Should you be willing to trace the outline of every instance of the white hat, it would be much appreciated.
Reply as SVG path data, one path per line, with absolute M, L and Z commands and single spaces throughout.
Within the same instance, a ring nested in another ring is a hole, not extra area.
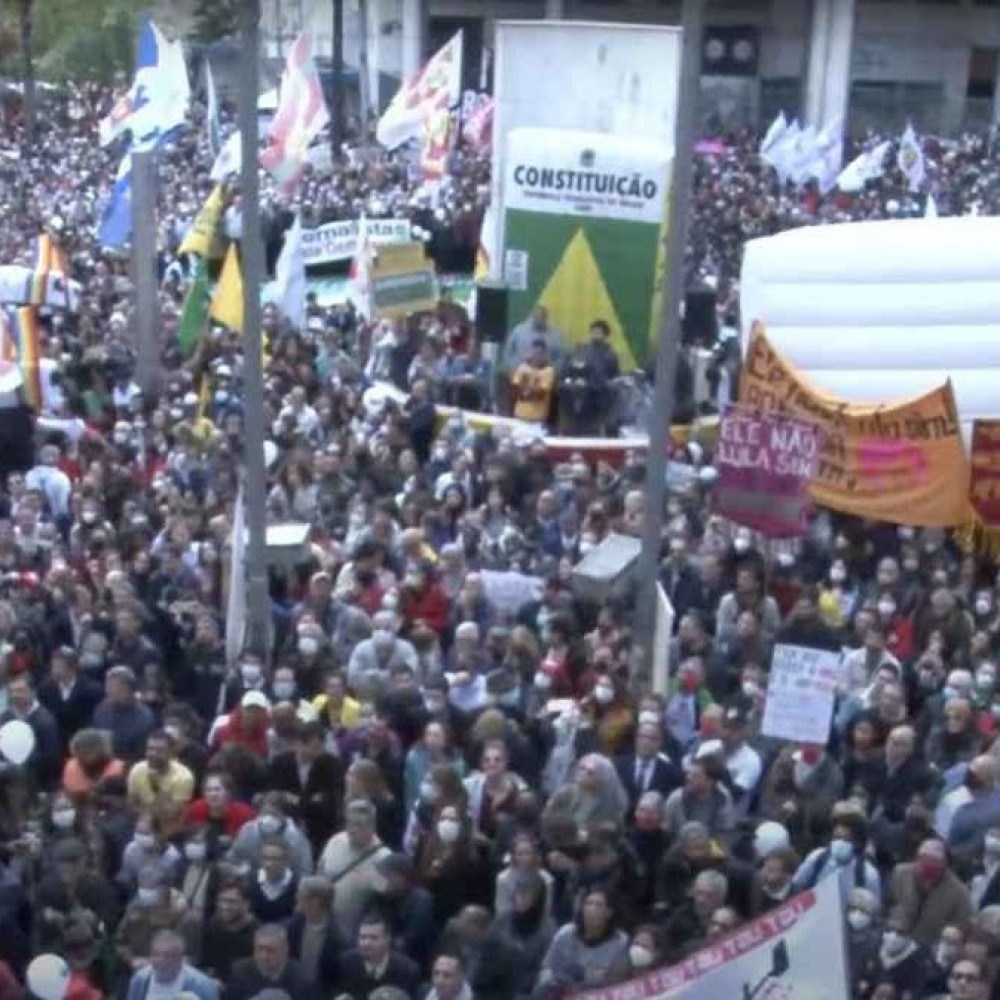
M 271 706 L 269 699 L 261 691 L 252 690 L 246 692 L 241 699 L 241 707 L 245 709 L 253 707 L 269 710 Z
M 781 824 L 775 821 L 764 821 L 756 829 L 754 840 L 754 848 L 757 859 L 762 860 L 777 850 L 781 850 L 790 847 L 790 839 L 787 829 Z
M 695 760 L 702 760 L 709 757 L 719 755 L 724 755 L 725 751 L 725 747 L 722 741 L 718 739 L 709 739 L 702 743 L 698 748 L 695 754 Z

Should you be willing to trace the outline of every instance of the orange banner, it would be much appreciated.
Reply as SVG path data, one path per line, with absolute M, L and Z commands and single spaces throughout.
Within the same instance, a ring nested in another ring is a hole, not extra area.
M 822 438 L 818 469 L 809 489 L 816 504 L 863 517 L 912 526 L 951 527 L 967 519 L 969 472 L 960 433 L 959 421 L 950 381 L 919 398 L 888 404 L 854 404 L 829 394 L 815 386 L 775 351 L 759 323 L 751 334 L 740 384 L 740 404 L 769 413 L 775 411 L 818 425 Z

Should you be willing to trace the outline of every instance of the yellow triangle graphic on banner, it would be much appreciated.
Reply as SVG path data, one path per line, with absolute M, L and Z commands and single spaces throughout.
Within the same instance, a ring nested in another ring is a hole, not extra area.
M 587 340 L 590 323 L 602 318 L 608 323 L 611 333 L 610 344 L 617 354 L 623 371 L 631 371 L 636 367 L 635 358 L 611 299 L 584 230 L 580 227 L 569 242 L 558 265 L 552 274 L 539 299 L 539 304 L 546 306 L 551 324 L 564 333 L 569 350 Z

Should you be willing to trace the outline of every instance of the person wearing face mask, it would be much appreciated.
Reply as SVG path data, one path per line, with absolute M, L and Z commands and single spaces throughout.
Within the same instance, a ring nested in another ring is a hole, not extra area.
M 164 881 L 173 882 L 178 878 L 183 866 L 183 857 L 176 847 L 165 838 L 163 824 L 151 813 L 142 813 L 137 820 L 135 832 L 132 840 L 125 849 L 117 879 L 119 883 L 129 889 L 137 884 L 140 872 L 147 867 L 153 867 Z
M 412 643 L 396 634 L 396 617 L 392 612 L 380 611 L 373 617 L 371 637 L 363 640 L 355 646 L 348 663 L 347 676 L 351 689 L 357 692 L 369 692 L 373 697 L 383 692 L 390 670 L 397 664 L 407 665 L 416 672 L 420 663 Z
M 876 989 L 880 984 L 889 983 L 900 994 L 921 995 L 930 967 L 930 955 L 927 949 L 909 935 L 901 914 L 891 910 L 877 952 L 864 971 L 862 980 L 868 989 Z
M 265 843 L 277 840 L 287 848 L 290 867 L 297 877 L 302 877 L 311 873 L 313 869 L 313 855 L 310 843 L 298 826 L 287 816 L 284 804 L 284 796 L 279 792 L 268 792 L 262 798 L 258 817 L 242 827 L 234 841 L 234 849 L 255 864 L 260 864 Z
M 706 708 L 712 704 L 712 698 L 704 684 L 703 664 L 699 658 L 693 658 L 681 664 L 676 687 L 668 698 L 665 710 L 666 723 L 671 735 L 686 750 L 691 747 L 700 728 L 702 715 Z
M 952 924 L 964 929 L 968 926 L 972 913 L 969 890 L 950 868 L 945 844 L 937 839 L 929 839 L 920 844 L 915 861 L 896 865 L 887 889 L 887 901 L 899 915 L 900 929 L 926 948 L 931 948 L 939 938 L 945 926 Z
M 181 931 L 186 914 L 183 899 L 179 891 L 171 888 L 154 867 L 147 866 L 140 871 L 135 894 L 128 906 L 115 934 L 115 946 L 119 959 L 135 972 L 148 965 L 154 936 L 161 930 Z
M 602 673 L 597 677 L 590 695 L 583 703 L 584 715 L 593 728 L 595 739 L 594 749 L 610 757 L 614 757 L 624 751 L 635 726 L 635 714 L 633 705 L 619 676 L 614 673 Z
M 945 993 L 950 972 L 955 963 L 961 958 L 965 941 L 965 935 L 962 929 L 956 926 L 950 925 L 944 928 L 939 939 L 931 950 L 931 961 L 928 967 L 928 974 L 925 986 L 926 994 L 930 996 Z
M 865 888 L 881 899 L 881 878 L 875 865 L 866 857 L 867 827 L 865 819 L 855 804 L 834 807 L 830 841 L 824 846 L 818 847 L 807 856 L 796 872 L 793 883 L 796 892 L 813 887 L 825 877 L 835 874 L 841 879 L 844 900 L 848 898 L 851 890 L 855 888 Z
M 182 850 L 183 860 L 183 874 L 180 880 L 179 887 L 187 910 L 190 915 L 192 930 L 201 934 L 209 917 L 210 901 L 214 898 L 217 888 L 217 876 L 210 854 L 206 828 L 199 827 L 189 832 L 184 839 Z
M 987 830 L 983 839 L 980 869 L 970 882 L 970 899 L 975 910 L 980 911 L 986 907 L 1000 904 L 1000 831 L 1000 825 L 995 825 Z
M 416 868 L 420 880 L 432 894 L 434 901 L 434 923 L 439 932 L 443 931 L 448 921 L 459 913 L 463 906 L 472 903 L 487 904 L 492 901 L 489 897 L 490 884 L 487 859 L 472 836 L 471 824 L 461 810 L 452 804 L 439 808 L 429 835 L 423 838 L 417 849 Z
M 866 889 L 856 888 L 851 893 L 847 901 L 846 920 L 846 940 L 849 977 L 853 996 L 863 996 L 869 984 L 864 978 L 877 956 L 881 943 L 883 929 L 881 925 L 879 900 Z

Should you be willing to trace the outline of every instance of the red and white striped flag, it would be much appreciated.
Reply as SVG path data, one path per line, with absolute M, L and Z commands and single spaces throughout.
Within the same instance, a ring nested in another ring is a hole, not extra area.
M 309 144 L 330 120 L 318 74 L 315 67 L 311 40 L 303 33 L 295 41 L 287 53 L 285 70 L 281 81 L 278 107 L 268 132 L 268 147 L 261 153 L 260 163 L 275 179 L 286 194 L 291 194 L 297 185 L 307 159 Z

